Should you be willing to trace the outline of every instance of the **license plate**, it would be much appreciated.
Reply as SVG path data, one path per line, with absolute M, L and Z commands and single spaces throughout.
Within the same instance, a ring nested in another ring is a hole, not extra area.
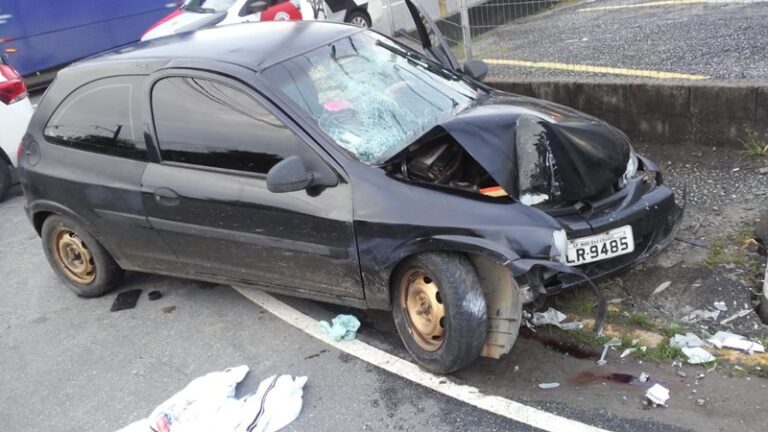
M 632 226 L 623 226 L 603 233 L 591 236 L 568 240 L 566 264 L 571 266 L 575 266 L 614 257 L 633 252 L 635 247 L 632 230 Z

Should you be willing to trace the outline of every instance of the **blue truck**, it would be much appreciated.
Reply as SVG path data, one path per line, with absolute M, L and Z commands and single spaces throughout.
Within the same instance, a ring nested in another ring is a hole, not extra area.
M 170 0 L 0 0 L 0 52 L 17 71 L 26 78 L 32 78 L 44 72 L 54 70 L 72 62 L 111 48 L 138 41 L 147 28 L 177 8 L 181 2 Z

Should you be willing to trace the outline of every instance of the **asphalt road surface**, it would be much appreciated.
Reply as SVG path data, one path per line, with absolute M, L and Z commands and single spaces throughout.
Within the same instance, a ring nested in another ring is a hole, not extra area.
M 563 63 L 568 68 L 504 66 L 494 66 L 491 74 L 497 77 L 540 78 L 614 76 L 619 75 L 589 72 L 585 65 L 646 71 L 673 72 L 727 80 L 761 80 L 768 77 L 768 2 L 715 0 L 693 4 L 678 0 L 659 2 L 647 0 L 596 0 L 564 3 L 549 11 L 502 26 L 475 39 L 473 48 L 475 57 L 543 63 Z M 620 75 L 626 80 L 633 76 Z
M 428 389 L 340 351 L 275 317 L 229 287 L 134 273 L 128 275 L 122 289 L 141 288 L 144 292 L 135 309 L 109 312 L 115 293 L 87 301 L 72 294 L 58 281 L 46 263 L 38 237 L 24 215 L 23 200 L 17 187 L 10 201 L 0 204 L 0 383 L 0 407 L 5 431 L 46 431 L 115 430 L 149 414 L 153 408 L 199 375 L 246 363 L 252 371 L 238 392 L 242 395 L 254 390 L 261 378 L 283 373 L 308 376 L 301 416 L 286 430 L 296 431 L 422 430 L 527 431 L 533 428 Z M 768 380 L 726 377 L 716 371 L 699 380 L 702 368 L 684 367 L 687 378 L 678 376 L 672 365 L 644 363 L 630 357 L 619 361 L 617 352 L 609 353 L 609 366 L 596 368 L 594 358 L 581 359 L 545 346 L 539 338 L 521 338 L 507 358 L 497 361 L 483 359 L 465 370 L 444 379 L 472 386 L 487 394 L 500 396 L 554 414 L 613 431 L 739 430 L 758 431 L 768 427 L 764 413 L 768 403 Z M 409 361 L 388 313 L 359 311 L 307 301 L 282 298 L 286 303 L 316 319 L 328 320 L 339 313 L 354 313 L 364 322 L 358 340 Z M 640 402 L 648 386 L 612 381 L 611 373 L 637 374 L 647 372 L 673 392 L 668 408 L 646 409 Z M 542 390 L 536 386 L 543 382 L 560 382 L 558 389 Z M 162 299 L 150 302 L 145 294 L 152 290 L 162 291 Z M 705 399 L 705 406 L 698 406 L 697 399 Z

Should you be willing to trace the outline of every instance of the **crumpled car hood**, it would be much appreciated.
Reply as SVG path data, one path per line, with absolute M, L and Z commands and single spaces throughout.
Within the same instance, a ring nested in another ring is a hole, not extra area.
M 579 201 L 609 189 L 625 172 L 630 152 L 629 140 L 622 132 L 598 119 L 562 105 L 531 98 L 499 93 L 494 93 L 488 98 L 448 119 L 439 126 L 452 136 L 511 196 L 518 197 L 522 194 L 545 194 L 554 200 Z

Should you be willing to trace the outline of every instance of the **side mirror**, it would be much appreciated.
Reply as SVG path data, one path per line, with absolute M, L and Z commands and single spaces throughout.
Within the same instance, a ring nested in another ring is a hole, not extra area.
M 272 167 L 267 174 L 267 187 L 269 191 L 276 193 L 280 193 L 297 191 L 305 189 L 312 185 L 315 176 L 307 169 L 301 159 L 296 156 L 289 156 Z
M 468 75 L 478 81 L 482 81 L 486 77 L 488 73 L 488 66 L 484 61 L 480 60 L 469 60 L 464 63 L 463 69 L 464 73 Z
M 251 3 L 247 6 L 247 10 L 249 14 L 253 14 L 261 12 L 267 9 L 267 3 L 264 1 L 256 1 Z

